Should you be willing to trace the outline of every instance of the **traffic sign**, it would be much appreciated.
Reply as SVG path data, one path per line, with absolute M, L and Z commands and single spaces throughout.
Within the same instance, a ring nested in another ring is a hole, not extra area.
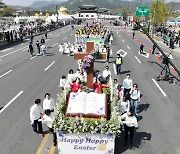
M 150 11 L 149 7 L 140 6 L 136 8 L 136 13 L 135 11 L 136 16 L 149 16 L 150 15 Z

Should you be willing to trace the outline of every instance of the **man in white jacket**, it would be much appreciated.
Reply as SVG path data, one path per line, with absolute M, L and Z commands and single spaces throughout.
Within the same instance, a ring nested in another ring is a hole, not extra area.
M 41 118 L 41 116 L 43 113 L 43 111 L 40 105 L 41 101 L 40 99 L 36 99 L 35 102 L 35 103 L 30 109 L 30 116 L 31 124 L 33 128 L 33 131 L 39 134 L 42 134 L 44 136 L 43 134 L 42 123 L 41 121 L 37 121 Z

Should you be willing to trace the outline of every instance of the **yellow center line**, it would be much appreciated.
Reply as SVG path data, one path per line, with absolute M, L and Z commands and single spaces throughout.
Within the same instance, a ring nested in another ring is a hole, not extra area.
M 52 145 L 50 150 L 49 153 L 50 154 L 54 154 L 56 147 L 57 146 Z
M 46 143 L 49 136 L 49 134 L 45 134 L 45 136 L 42 141 L 36 153 L 37 154 L 41 154 L 42 151 L 44 146 L 45 146 Z

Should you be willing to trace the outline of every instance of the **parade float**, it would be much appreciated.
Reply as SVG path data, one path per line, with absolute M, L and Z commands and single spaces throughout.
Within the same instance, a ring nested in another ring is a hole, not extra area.
M 84 68 L 87 72 L 87 83 L 82 87 L 80 92 L 76 93 L 70 92 L 70 89 L 67 88 L 65 93 L 63 93 L 58 96 L 57 107 L 57 112 L 56 117 L 54 123 L 54 127 L 56 130 L 58 141 L 58 153 L 61 154 L 71 154 L 69 153 L 77 154 L 81 153 L 86 154 L 114 154 L 115 136 L 120 133 L 120 123 L 119 119 L 120 115 L 118 107 L 116 106 L 117 98 L 117 94 L 113 90 L 112 82 L 109 83 L 111 88 L 108 90 L 104 89 L 102 94 L 94 93 L 92 87 L 92 82 L 94 67 L 94 61 L 97 59 L 102 59 L 106 60 L 106 54 L 104 57 L 103 54 L 93 50 L 94 48 L 94 42 L 86 42 L 86 53 L 75 54 L 73 59 L 83 59 Z

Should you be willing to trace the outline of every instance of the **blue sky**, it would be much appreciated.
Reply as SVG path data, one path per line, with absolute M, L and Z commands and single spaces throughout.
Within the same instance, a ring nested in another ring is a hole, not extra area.
M 8 5 L 15 5 L 28 6 L 32 4 L 34 2 L 39 0 L 0 0 L 1 1 L 2 1 Z M 180 0 L 173 0 L 179 2 L 180 2 Z M 167 1 L 173 1 L 171 0 L 164 0 Z M 58 1 L 63 1 L 61 0 L 55 0 Z M 52 1 L 50 0 L 45 0 L 48 1 Z

